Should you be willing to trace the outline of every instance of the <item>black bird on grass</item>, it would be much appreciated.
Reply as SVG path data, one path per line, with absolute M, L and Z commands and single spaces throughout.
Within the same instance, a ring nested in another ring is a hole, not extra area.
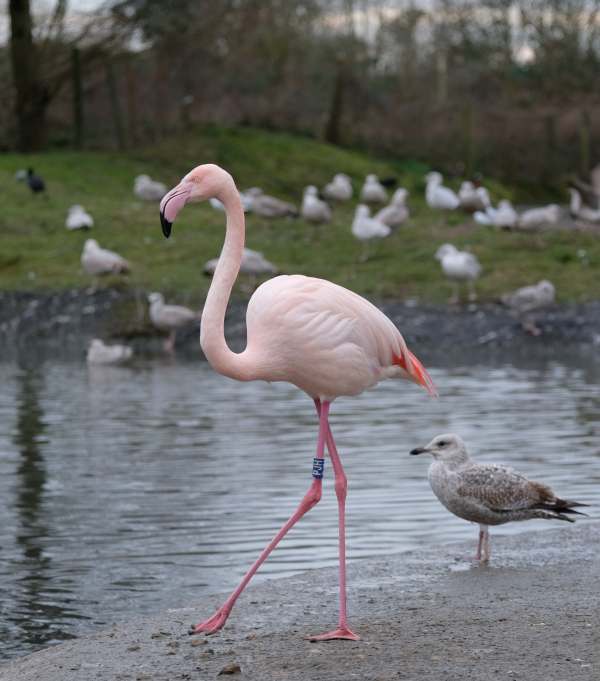
M 45 183 L 41 176 L 35 174 L 33 169 L 29 168 L 27 171 L 27 183 L 32 192 L 36 194 L 45 192 Z

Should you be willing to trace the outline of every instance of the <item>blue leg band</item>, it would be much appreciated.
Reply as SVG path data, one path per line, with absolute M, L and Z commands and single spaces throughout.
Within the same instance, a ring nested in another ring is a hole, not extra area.
M 312 477 L 319 480 L 323 478 L 324 470 L 324 458 L 314 458 L 313 461 Z

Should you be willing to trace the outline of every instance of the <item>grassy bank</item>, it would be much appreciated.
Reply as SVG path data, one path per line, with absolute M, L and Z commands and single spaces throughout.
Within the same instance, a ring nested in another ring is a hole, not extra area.
M 133 177 L 144 172 L 171 185 L 193 166 L 201 162 L 216 162 L 231 170 L 241 188 L 256 185 L 299 204 L 303 187 L 308 184 L 323 185 L 336 171 L 350 174 L 357 189 L 366 172 L 395 177 L 410 190 L 411 221 L 374 249 L 376 255 L 366 263 L 357 263 L 362 248 L 349 231 L 355 203 L 335 208 L 334 222 L 317 230 L 300 220 L 266 220 L 250 215 L 247 220 L 247 246 L 264 252 L 285 274 L 297 272 L 326 277 L 367 295 L 442 301 L 448 297 L 448 287 L 433 256 L 436 247 L 448 240 L 477 254 L 485 270 L 478 287 L 481 297 L 488 300 L 511 288 L 547 278 L 555 283 L 560 301 L 600 298 L 600 238 L 589 234 L 567 233 L 526 234 L 498 232 L 475 225 L 465 213 L 443 215 L 424 206 L 422 178 L 428 167 L 417 163 L 383 160 L 290 135 L 246 129 L 229 130 L 212 127 L 148 150 L 128 153 L 54 152 L 35 156 L 3 155 L 0 159 L 1 212 L 0 286 L 4 289 L 57 289 L 88 286 L 89 278 L 81 272 L 79 258 L 86 233 L 68 233 L 63 224 L 69 205 L 81 202 L 97 221 L 91 235 L 103 246 L 117 251 L 130 260 L 134 268 L 127 285 L 163 290 L 179 300 L 199 303 L 210 282 L 201 274 L 203 262 L 219 254 L 223 236 L 223 215 L 204 204 L 182 212 L 170 241 L 162 239 L 156 205 L 137 201 L 132 194 Z M 26 186 L 13 180 L 16 169 L 32 166 L 47 180 L 48 198 L 32 196 Z M 492 188 L 493 199 L 514 198 L 514 189 L 487 182 Z M 583 265 L 576 252 L 586 250 L 589 264 Z

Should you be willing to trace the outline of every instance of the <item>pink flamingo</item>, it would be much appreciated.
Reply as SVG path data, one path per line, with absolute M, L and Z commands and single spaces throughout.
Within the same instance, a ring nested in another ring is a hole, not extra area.
M 324 448 L 328 449 L 334 473 L 339 517 L 339 623 L 336 629 L 309 639 L 313 640 L 359 639 L 347 624 L 345 546 L 345 507 L 347 481 L 328 421 L 331 402 L 338 396 L 353 396 L 387 378 L 404 378 L 421 385 L 432 395 L 436 395 L 435 387 L 425 369 L 407 347 L 402 336 L 390 319 L 364 298 L 326 280 L 299 275 L 275 277 L 262 284 L 251 297 L 247 310 L 247 348 L 237 355 L 228 348 L 224 335 L 224 319 L 230 294 L 238 273 L 243 253 L 245 232 L 244 212 L 236 186 L 230 174 L 215 164 L 199 165 L 186 175 L 161 201 L 160 214 L 163 233 L 168 238 L 176 216 L 186 203 L 204 201 L 214 196 L 223 203 L 227 216 L 226 234 L 223 249 L 203 308 L 200 342 L 208 361 L 217 372 L 238 380 L 288 381 L 313 398 L 320 420 L 312 483 L 297 509 L 265 548 L 234 591 L 210 618 L 190 628 L 190 633 L 214 633 L 224 625 L 238 597 L 266 558 L 298 520 L 317 504 L 321 497 Z

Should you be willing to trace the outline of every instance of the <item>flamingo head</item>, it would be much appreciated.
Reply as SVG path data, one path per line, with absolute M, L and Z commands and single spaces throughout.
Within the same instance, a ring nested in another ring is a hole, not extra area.
M 165 237 L 170 237 L 172 225 L 181 209 L 188 203 L 205 201 L 212 197 L 222 200 L 228 189 L 236 187 L 230 174 L 217 165 L 211 164 L 204 164 L 198 166 L 183 177 L 179 184 L 165 194 L 160 203 L 160 215 L 162 230 Z

